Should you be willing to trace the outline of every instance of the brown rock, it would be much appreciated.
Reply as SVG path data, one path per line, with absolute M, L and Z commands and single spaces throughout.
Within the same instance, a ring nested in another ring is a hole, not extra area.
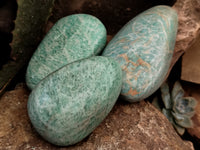
M 181 75 L 181 79 L 187 81 L 195 83 L 200 84 L 200 58 L 199 60 L 200 56 L 200 35 L 196 41 L 183 56 L 182 63 Z
M 178 19 L 179 23 L 178 30 L 175 47 L 175 51 L 173 57 L 170 69 L 171 71 L 171 69 L 183 53 L 188 50 L 197 38 L 199 34 L 200 30 L 200 1 L 198 0 L 177 0 L 173 7 L 177 12 L 178 14 Z
M 184 150 L 193 150 L 193 145 L 189 142 L 183 141 L 176 133 L 171 125 L 165 117 L 156 109 L 149 103 L 145 102 L 131 104 L 119 102 L 117 103 L 112 111 L 109 115 L 99 127 L 87 138 L 81 142 L 76 145 L 68 147 L 64 147 L 60 148 L 50 144 L 42 139 L 34 130 L 31 125 L 27 114 L 27 110 L 26 106 L 29 92 L 28 94 L 27 89 L 21 88 L 16 89 L 16 90 L 8 92 L 4 94 L 0 101 L 0 150 L 17 150 L 21 149 L 25 150 L 32 149 L 37 150 L 41 149 L 46 150 L 50 149 L 53 150 L 59 149 L 66 150 L 64 149 L 77 150 L 97 149 L 114 150 L 118 149 L 143 150 L 171 149 Z
M 139 103 L 131 104 L 126 103 L 126 104 L 120 102 L 115 106 L 113 110 L 107 118 L 93 133 L 86 141 L 81 143 L 77 144 L 75 148 L 89 149 L 91 145 L 93 149 L 115 149 L 146 150 L 169 149 L 173 149 L 188 150 L 193 148 L 191 143 L 182 141 L 180 137 L 176 133 L 171 125 L 165 117 L 156 109 L 149 103 L 143 102 Z M 73 150 L 75 147 L 69 147 Z

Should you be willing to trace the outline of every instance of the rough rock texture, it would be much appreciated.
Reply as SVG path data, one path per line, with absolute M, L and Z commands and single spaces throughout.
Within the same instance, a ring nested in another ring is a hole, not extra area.
M 42 41 L 33 55 L 30 61 L 27 69 L 26 80 L 28 87 L 32 89 L 45 77 L 49 74 L 64 66 L 65 65 L 75 61 L 96 55 L 103 49 L 106 43 L 106 30 L 103 24 L 95 17 L 90 15 L 84 14 L 74 14 L 76 15 L 71 15 L 63 18 L 58 21 L 48 33 Z
M 95 131 L 85 142 L 75 146 L 81 149 L 114 149 L 135 150 L 150 150 L 175 149 L 186 150 L 193 149 L 191 143 L 183 142 L 180 138 L 176 133 L 171 125 L 161 113 L 155 108 L 150 104 L 143 101 L 135 104 L 123 103 L 119 102 L 115 107 L 109 116 Z M 73 146 L 71 149 L 73 150 Z
M 182 59 L 181 77 L 181 79 L 187 81 L 195 83 L 200 84 L 200 58 L 199 60 L 200 56 L 200 34 L 199 36 L 195 42 L 186 52 L 183 56 Z
M 150 104 L 145 102 L 130 104 L 118 102 L 107 118 L 103 122 L 91 135 L 80 143 L 76 145 L 69 147 L 62 147 L 62 148 L 54 146 L 43 140 L 35 131 L 31 125 L 27 113 L 27 109 L 26 109 L 28 97 L 28 93 L 26 89 L 21 88 L 13 91 L 7 92 L 0 100 L 0 150 L 9 150 L 13 149 L 18 150 L 28 150 L 32 149 L 37 150 L 43 149 L 44 150 L 58 150 L 56 149 L 67 150 L 69 149 L 74 150 L 79 150 L 94 149 L 103 150 L 101 149 L 110 150 L 122 149 L 127 150 L 164 150 L 162 149 L 171 150 L 191 150 L 194 148 L 190 142 L 183 141 L 176 133 L 171 125 L 165 117 L 156 109 Z
M 170 69 L 171 71 L 171 69 L 183 53 L 188 50 L 189 47 L 191 46 L 198 36 L 200 31 L 200 1 L 198 0 L 177 0 L 173 7 L 177 12 L 178 14 L 178 20 L 179 24 L 178 26 L 178 30 L 175 47 L 175 51 L 173 57 Z
M 62 68 L 51 74 L 40 82 L 34 89 L 31 93 L 29 97 L 28 104 L 28 113 L 30 118 L 33 125 L 40 135 L 50 142 L 56 145 L 65 146 L 71 145 L 76 143 L 80 141 L 91 133 L 105 118 L 111 110 L 116 102 L 121 90 L 122 80 L 122 72 L 120 67 L 118 63 L 110 58 L 100 56 L 96 56 L 86 59 L 80 60 L 65 66 Z
M 149 96 L 159 88 L 165 78 L 166 75 L 169 68 L 174 48 L 176 36 L 178 21 L 177 14 L 171 7 L 165 6 L 156 6 L 140 14 L 127 23 L 113 38 L 106 47 L 102 55 L 108 57 L 115 59 L 120 65 L 123 71 L 123 82 L 121 94 L 127 101 L 134 102 L 139 101 Z

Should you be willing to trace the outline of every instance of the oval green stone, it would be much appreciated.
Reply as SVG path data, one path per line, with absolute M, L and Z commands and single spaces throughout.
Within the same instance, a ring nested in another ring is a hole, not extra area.
M 48 76 L 39 83 L 33 90 L 29 97 L 28 104 L 28 113 L 32 123 L 35 128 L 40 135 L 45 139 L 50 142 L 54 144 L 63 146 L 70 145 L 74 144 L 80 141 L 92 132 L 102 121 L 108 114 L 111 110 L 115 103 L 119 95 L 121 90 L 122 80 L 122 72 L 119 64 L 115 61 L 113 59 L 101 56 L 96 56 L 88 59 L 77 61 L 67 65 L 53 73 Z
M 103 49 L 106 43 L 106 30 L 103 24 L 95 17 L 90 15 L 84 14 L 77 14 L 75 15 L 68 16 L 61 19 L 55 24 L 42 41 L 35 52 L 30 61 L 27 69 L 26 78 L 26 82 L 29 88 L 32 89 L 45 77 L 49 74 L 64 66 L 65 65 L 78 60 L 96 55 Z
M 149 96 L 158 89 L 164 80 L 170 65 L 171 59 L 173 54 L 176 36 L 178 23 L 177 14 L 171 7 L 165 6 L 156 6 L 140 14 L 134 18 L 123 27 L 110 42 L 105 49 L 102 55 L 113 58 L 119 63 L 123 71 L 123 82 L 121 95 L 128 101 L 133 102 L 139 101 Z

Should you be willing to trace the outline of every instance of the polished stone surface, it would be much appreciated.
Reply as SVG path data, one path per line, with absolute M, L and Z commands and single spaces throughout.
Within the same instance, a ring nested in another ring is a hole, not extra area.
M 113 59 L 101 56 L 91 57 L 91 58 L 78 61 L 72 63 L 67 65 L 55 72 L 51 74 L 41 81 L 32 92 L 29 97 L 28 104 L 28 113 L 30 118 L 33 125 L 37 131 L 43 138 L 52 143 L 56 145 L 60 145 L 64 146 L 74 144 L 80 141 L 91 133 L 103 120 L 108 114 L 111 110 L 115 103 L 119 95 L 121 90 L 122 80 L 122 72 L 119 64 L 115 61 Z
M 103 24 L 98 19 L 93 16 L 85 14 L 77 14 L 75 15 L 68 16 L 59 20 L 48 33 L 38 47 L 31 59 L 28 66 L 27 71 L 26 78 L 26 82 L 29 88 L 32 89 L 45 77 L 49 74 L 65 65 L 75 61 L 93 56 L 99 53 L 104 47 L 106 43 L 106 30 Z
M 105 56 L 114 58 L 120 64 L 123 71 L 123 83 L 121 95 L 128 101 L 133 102 L 139 101 L 149 96 L 159 88 L 163 81 L 168 70 L 171 60 L 173 54 L 176 36 L 178 23 L 177 18 L 177 14 L 171 7 L 165 6 L 156 6 L 140 14 L 127 23 L 117 34 L 111 41 L 105 49 L 102 55 Z

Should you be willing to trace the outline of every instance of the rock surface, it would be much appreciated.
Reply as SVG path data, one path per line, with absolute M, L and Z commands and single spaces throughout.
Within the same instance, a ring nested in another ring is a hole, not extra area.
M 182 59 L 181 77 L 181 79 L 187 81 L 195 83 L 200 84 L 200 58 L 199 60 L 200 56 L 200 34 L 199 36 L 195 42 L 186 52 L 183 56 Z
M 78 14 L 74 15 L 71 15 L 63 18 L 58 21 L 48 33 L 42 41 L 33 55 L 30 61 L 27 69 L 26 80 L 28 87 L 32 89 L 45 77 L 49 74 L 53 72 L 67 64 L 85 58 L 93 56 L 99 53 L 104 47 L 106 43 L 106 30 L 103 24 L 95 17 L 90 15 L 82 14 Z
M 65 66 L 62 68 L 51 74 L 44 79 L 36 86 L 32 92 L 29 97 L 28 104 L 28 113 L 32 123 L 38 133 L 48 141 L 56 145 L 65 146 L 71 145 L 76 143 L 80 141 L 87 136 L 99 125 L 112 109 L 119 95 L 121 90 L 122 80 L 122 72 L 120 67 L 117 62 L 110 58 L 100 56 L 97 56 L 86 59 L 80 60 Z
M 134 18 L 125 25 L 109 43 L 104 50 L 102 55 L 113 58 L 118 61 L 123 71 L 123 83 L 121 95 L 128 101 L 133 102 L 139 101 L 149 96 L 159 88 L 162 83 L 169 68 L 174 48 L 175 41 L 178 21 L 176 12 L 171 8 L 167 6 L 156 6 L 142 13 Z
M 114 108 L 108 116 L 92 134 L 87 138 L 78 144 L 70 147 L 57 147 L 50 144 L 42 139 L 35 131 L 31 125 L 27 113 L 27 109 L 26 109 L 28 97 L 28 93 L 26 89 L 22 88 L 16 90 L 5 93 L 3 97 L 0 100 L 0 149 L 3 150 L 11 150 L 9 149 L 22 150 L 20 149 L 27 150 L 31 149 L 40 150 L 40 149 L 47 150 L 58 150 L 56 149 L 67 150 L 69 149 L 74 150 L 96 149 L 117 150 L 115 149 L 133 150 L 156 150 L 160 149 L 179 150 L 192 150 L 193 148 L 191 142 L 187 142 L 182 140 L 176 133 L 171 125 L 165 117 L 156 109 L 150 104 L 143 101 L 143 102 L 131 104 L 126 104 L 119 102 L 116 104 Z
M 178 30 L 175 47 L 174 53 L 170 68 L 168 73 L 169 73 L 171 69 L 183 53 L 188 50 L 195 41 L 198 36 L 200 32 L 200 1 L 198 0 L 177 0 L 177 1 L 173 6 L 173 8 L 177 11 L 178 15 L 178 20 L 179 24 L 178 26 Z

